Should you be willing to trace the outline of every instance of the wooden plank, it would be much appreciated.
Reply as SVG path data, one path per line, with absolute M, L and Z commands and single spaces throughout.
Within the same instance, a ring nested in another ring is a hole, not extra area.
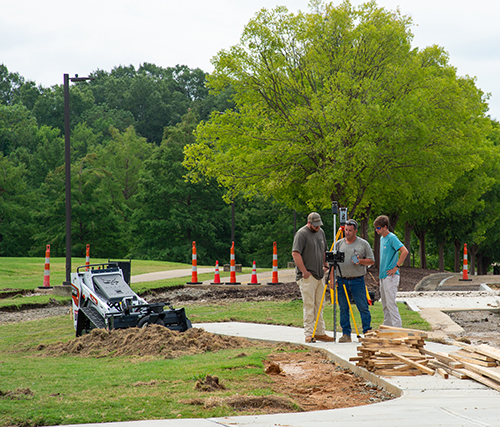
M 423 365 L 415 362 L 403 356 L 401 356 L 395 353 L 392 354 L 396 357 L 397 357 L 403 361 L 407 364 L 414 367 L 423 372 L 430 375 L 434 375 L 434 370 Z
M 392 330 L 381 330 L 377 331 L 377 337 L 382 338 L 390 338 L 388 337 L 395 338 L 408 338 L 409 336 L 407 332 L 398 331 Z
M 449 374 L 442 368 L 440 367 L 436 369 L 436 373 L 443 377 L 444 379 L 448 379 L 449 378 Z
M 409 336 L 413 335 L 414 336 L 420 336 L 424 338 L 428 337 L 428 333 L 424 331 L 420 330 L 405 328 L 401 328 L 383 325 L 380 325 L 379 329 L 381 330 L 379 331 L 386 330 L 404 332 L 408 333 Z
M 442 369 L 444 369 L 452 375 L 459 379 L 465 379 L 469 378 L 467 374 L 464 371 L 463 373 L 463 368 L 458 369 L 454 370 L 452 369 L 449 371 L 448 371 L 444 368 Z
M 417 354 L 410 352 L 398 351 L 394 351 L 388 350 L 390 351 L 381 351 L 375 355 L 378 356 L 390 356 L 396 353 L 397 354 L 406 357 L 410 359 L 413 357 L 417 357 L 419 355 L 415 355 Z
M 470 358 L 487 362 L 495 362 L 495 359 L 475 352 L 471 352 L 467 350 L 459 350 L 454 353 L 457 354 Z M 496 366 L 496 362 L 495 365 L 493 366 Z
M 414 368 L 402 362 L 401 362 L 402 364 L 391 369 L 397 370 L 395 371 L 399 371 L 412 370 L 416 368 Z
M 399 345 L 404 344 L 406 345 L 411 340 L 407 337 L 403 338 L 360 338 L 359 341 L 363 343 L 369 343 L 393 345 Z
M 454 353 L 450 353 L 449 356 L 463 363 L 465 367 L 465 363 L 478 365 L 486 367 L 495 367 L 497 363 L 493 362 L 486 362 L 459 355 Z
M 500 358 L 500 349 L 491 346 L 486 344 L 481 344 L 476 347 L 479 349 L 479 350 L 489 352 L 493 357 L 493 355 L 497 357 L 497 359 Z
M 474 346 L 470 345 L 460 342 L 454 341 L 453 344 L 462 348 L 468 351 L 473 351 L 488 357 L 490 357 L 500 362 L 500 351 L 493 347 L 482 344 L 478 346 Z
M 460 370 L 465 372 L 468 377 L 474 379 L 474 380 L 483 384 L 495 390 L 500 391 L 500 384 L 497 382 L 483 376 L 473 371 L 468 370 L 470 369 L 466 369 L 464 370 Z
M 407 371 L 403 371 L 385 370 L 378 370 L 374 372 L 378 375 L 385 376 L 413 376 L 422 375 L 421 371 L 415 370 L 411 371 L 411 372 Z
M 454 376 L 460 379 L 465 379 L 469 377 L 465 374 L 460 372 L 459 373 L 460 369 L 454 370 L 456 369 L 451 369 L 450 367 L 443 363 L 436 360 L 431 360 L 429 363 L 430 366 L 432 366 L 437 369 L 439 368 L 444 370 L 445 371 L 449 374 Z
M 500 383 L 500 373 L 495 369 L 491 369 L 480 366 L 473 364 L 464 362 L 464 366 L 466 369 L 488 377 Z
M 425 349 L 421 349 L 420 352 L 424 354 L 429 355 L 444 363 L 450 364 L 450 368 L 456 369 L 463 368 L 463 366 L 461 363 L 450 357 L 446 354 L 441 352 L 436 352 Z

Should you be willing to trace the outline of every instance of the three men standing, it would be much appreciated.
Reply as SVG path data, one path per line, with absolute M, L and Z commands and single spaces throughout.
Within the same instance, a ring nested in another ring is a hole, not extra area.
M 315 339 L 332 343 L 334 339 L 326 334 L 321 301 L 323 297 L 324 287 L 324 276 L 330 267 L 325 260 L 325 253 L 328 249 L 325 233 L 321 228 L 323 224 L 320 215 L 316 212 L 311 212 L 308 217 L 307 224 L 298 230 L 294 238 L 292 254 L 296 267 L 296 278 L 302 294 L 305 341 L 311 342 L 317 318 Z M 351 342 L 350 308 L 348 299 L 351 294 L 361 316 L 363 333 L 371 329 L 371 319 L 364 277 L 367 272 L 367 267 L 374 264 L 375 260 L 372 249 L 367 241 L 357 236 L 358 225 L 355 220 L 351 219 L 344 224 L 345 237 L 335 243 L 335 251 L 345 253 L 344 263 L 339 263 L 340 270 L 337 277 L 338 301 L 340 308 L 340 322 L 343 334 L 338 342 Z M 396 296 L 399 283 L 399 269 L 409 252 L 395 235 L 389 231 L 389 218 L 383 215 L 376 218 L 374 224 L 376 231 L 380 236 L 380 262 L 379 271 L 381 300 L 384 314 L 384 325 L 401 327 L 402 323 L 396 303 Z

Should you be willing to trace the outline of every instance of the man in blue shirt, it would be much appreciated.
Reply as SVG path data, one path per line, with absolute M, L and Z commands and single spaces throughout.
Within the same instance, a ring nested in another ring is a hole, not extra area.
M 379 271 L 381 300 L 383 308 L 384 318 L 384 325 L 398 327 L 402 327 L 402 322 L 396 302 L 396 298 L 400 277 L 399 270 L 408 254 L 408 250 L 400 241 L 395 234 L 389 231 L 389 217 L 382 215 L 375 219 L 374 224 L 376 232 L 380 235 L 380 250 Z

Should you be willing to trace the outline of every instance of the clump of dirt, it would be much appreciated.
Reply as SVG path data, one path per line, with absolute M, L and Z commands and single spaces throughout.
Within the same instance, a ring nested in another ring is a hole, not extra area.
M 220 390 L 225 390 L 226 388 L 223 384 L 219 383 L 219 379 L 217 376 L 205 375 L 207 376 L 203 379 L 198 380 L 195 386 L 195 389 L 207 392 L 210 392 Z
M 151 356 L 169 359 L 180 357 L 185 355 L 198 354 L 205 352 L 213 352 L 224 349 L 258 346 L 270 346 L 270 344 L 254 342 L 244 338 L 218 335 L 209 333 L 200 328 L 193 328 L 181 333 L 159 325 L 150 325 L 145 328 L 139 328 L 117 329 L 108 331 L 103 329 L 93 329 L 90 333 L 64 343 L 59 343 L 46 346 L 41 345 L 37 347 L 38 355 L 45 356 L 69 354 L 85 357 Z
M 180 403 L 203 406 L 207 409 L 225 406 L 231 407 L 243 412 L 255 412 L 269 414 L 273 413 L 294 412 L 300 411 L 300 408 L 288 397 L 271 395 L 265 396 L 237 395 L 225 397 L 217 396 L 212 396 L 205 399 L 195 399 L 185 400 Z
M 0 390 L 0 399 L 18 400 L 27 399 L 35 395 L 34 394 L 29 388 L 19 388 L 14 391 L 4 391 Z

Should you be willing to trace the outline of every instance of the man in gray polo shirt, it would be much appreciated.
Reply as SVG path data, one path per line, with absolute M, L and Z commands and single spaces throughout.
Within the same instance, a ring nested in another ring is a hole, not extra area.
M 360 315 L 362 323 L 363 334 L 371 329 L 371 316 L 368 304 L 364 277 L 367 272 L 367 267 L 374 264 L 374 255 L 369 243 L 365 240 L 357 236 L 358 225 L 355 220 L 349 219 L 344 226 L 345 237 L 334 244 L 337 252 L 344 252 L 345 258 L 344 263 L 339 263 L 340 273 L 337 277 L 338 291 L 338 301 L 340 309 L 340 324 L 344 335 L 339 340 L 340 343 L 347 342 L 351 342 L 351 331 L 349 303 L 347 299 L 351 294 L 353 298 Z
M 303 315 L 305 339 L 306 342 L 311 342 L 314 328 L 323 296 L 324 284 L 323 278 L 326 271 L 328 271 L 328 266 L 325 261 L 325 253 L 328 249 L 325 233 L 321 228 L 323 224 L 320 216 L 316 211 L 309 214 L 307 224 L 298 230 L 295 235 L 292 250 L 292 254 L 296 267 L 296 279 L 301 291 L 303 302 Z M 314 338 L 320 341 L 332 342 L 335 340 L 326 334 L 325 323 L 323 319 L 323 310 L 321 310 Z

